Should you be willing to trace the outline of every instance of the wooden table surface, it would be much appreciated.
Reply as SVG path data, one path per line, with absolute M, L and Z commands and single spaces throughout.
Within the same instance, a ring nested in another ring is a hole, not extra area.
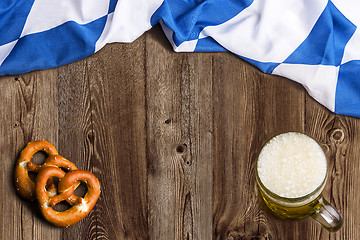
M 267 75 L 230 53 L 174 53 L 160 27 L 156 26 L 131 44 L 109 44 L 99 52 L 85 59 L 54 69 L 38 71 L 18 76 L 0 77 L 0 149 L 1 153 L 0 192 L 1 199 L 0 232 L 1 239 L 111 239 L 228 239 L 333 239 L 360 240 L 360 176 L 360 120 L 333 114 L 312 99 L 301 85 L 281 77 Z M 299 131 L 311 136 L 321 144 L 329 160 L 328 178 L 324 196 L 338 209 L 344 220 L 344 227 L 336 233 L 329 233 L 309 218 L 299 221 L 282 221 L 269 214 L 260 200 L 255 184 L 254 168 L 257 155 L 263 144 L 274 135 L 287 131 Z M 26 202 L 17 195 L 13 183 L 13 171 L 16 159 L 29 141 L 44 139 L 54 144 L 60 154 L 82 169 L 93 172 L 101 181 L 102 193 L 92 212 L 78 224 L 65 229 L 54 227 L 43 220 L 35 203 Z

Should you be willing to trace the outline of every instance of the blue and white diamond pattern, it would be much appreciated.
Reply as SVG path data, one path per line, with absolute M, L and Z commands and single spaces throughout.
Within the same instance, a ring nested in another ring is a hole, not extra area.
M 266 73 L 280 75 L 302 84 L 312 97 L 335 113 L 360 117 L 360 31 L 358 27 L 360 23 L 360 0 L 271 0 L 185 0 L 102 0 L 8 0 L 0 2 L 0 75 L 15 75 L 35 70 L 57 67 L 81 59 L 98 51 L 108 43 L 117 42 L 132 42 L 156 24 L 160 23 L 174 50 L 178 52 L 217 51 L 229 51 L 246 60 Z

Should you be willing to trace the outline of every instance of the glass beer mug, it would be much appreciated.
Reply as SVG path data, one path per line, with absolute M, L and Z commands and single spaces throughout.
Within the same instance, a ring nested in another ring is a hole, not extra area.
M 283 219 L 301 219 L 310 216 L 323 226 L 326 229 L 330 231 L 336 231 L 340 229 L 342 225 L 342 219 L 338 213 L 322 196 L 322 192 L 325 186 L 327 177 L 327 160 L 325 155 L 319 144 L 315 140 L 304 134 L 293 132 L 288 132 L 276 136 L 268 141 L 262 149 L 258 157 L 256 165 L 256 179 L 258 188 L 264 201 L 267 206 L 274 214 Z

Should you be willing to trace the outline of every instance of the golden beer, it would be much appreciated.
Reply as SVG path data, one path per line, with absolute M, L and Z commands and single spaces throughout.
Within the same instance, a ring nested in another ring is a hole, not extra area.
M 311 215 L 314 213 L 314 209 L 318 203 L 319 199 L 321 196 L 321 192 L 320 190 L 306 196 L 298 198 L 285 198 L 278 196 L 277 197 L 274 193 L 271 197 L 271 193 L 259 187 L 260 192 L 263 199 L 265 203 L 272 212 L 279 217 L 283 219 L 298 219 L 298 220 Z
M 256 167 L 256 179 L 258 188 L 265 203 L 270 210 L 277 216 L 283 219 L 301 219 L 308 216 L 311 216 L 327 229 L 331 231 L 336 231 L 341 227 L 342 221 L 339 214 L 323 199 L 321 195 L 326 183 L 327 173 L 327 160 L 325 155 L 319 144 L 314 140 L 306 135 L 300 133 L 288 132 L 274 137 L 265 144 L 258 157 Z

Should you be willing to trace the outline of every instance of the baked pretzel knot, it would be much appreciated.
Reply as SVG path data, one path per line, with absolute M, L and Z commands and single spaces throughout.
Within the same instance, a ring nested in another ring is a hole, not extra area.
M 29 172 L 33 172 L 38 173 L 40 166 L 31 162 L 31 159 L 35 153 L 41 151 L 45 152 L 49 156 L 58 155 L 57 151 L 53 145 L 46 141 L 40 140 L 41 141 L 36 141 L 28 143 L 26 147 L 22 151 L 18 160 L 16 164 L 14 173 L 15 183 L 16 188 L 21 197 L 28 200 L 35 200 L 34 189 L 35 191 L 35 183 L 31 180 L 29 176 Z
M 67 227 L 78 222 L 86 216 L 93 208 L 100 194 L 100 187 L 98 179 L 92 173 L 78 169 L 72 162 L 59 155 L 57 151 L 53 145 L 46 141 L 35 141 L 27 144 L 27 146 L 23 149 L 17 162 L 15 168 L 14 176 L 16 189 L 22 198 L 33 201 L 37 199 L 42 213 L 45 219 L 54 225 L 60 227 Z M 48 156 L 42 165 L 38 165 L 31 162 L 33 155 L 40 151 L 44 151 Z M 87 191 L 84 197 L 79 197 L 73 194 L 75 189 L 78 187 L 82 180 L 87 186 Z M 67 202 L 72 206 L 65 211 L 61 212 L 52 209 L 56 204 L 63 201 Z M 29 172 L 34 172 L 38 174 L 34 183 L 29 176 Z M 53 178 L 58 178 L 59 182 L 56 184 Z
M 86 171 L 80 170 L 71 171 L 67 173 L 56 167 L 45 167 L 40 170 L 36 179 L 36 191 L 41 211 L 45 219 L 54 225 L 60 227 L 66 227 L 75 224 L 84 218 L 93 208 L 100 194 L 100 186 L 97 178 L 91 173 Z M 47 192 L 47 181 L 53 177 L 59 178 L 59 182 L 57 190 L 59 194 L 51 197 Z M 74 191 L 78 185 L 80 180 L 87 184 L 87 192 L 83 198 L 73 195 Z M 53 207 L 58 203 L 65 200 L 69 200 L 68 202 L 73 206 L 65 211 L 61 212 L 54 210 Z

